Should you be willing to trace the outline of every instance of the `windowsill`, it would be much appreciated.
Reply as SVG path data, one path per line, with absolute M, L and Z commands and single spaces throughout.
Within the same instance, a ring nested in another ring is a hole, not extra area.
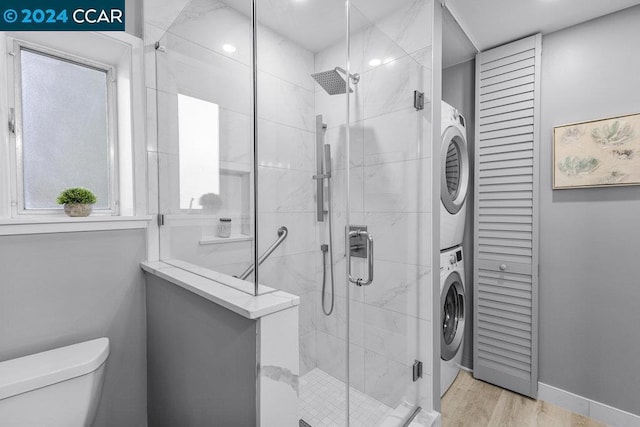
M 82 218 L 62 217 L 37 217 L 10 219 L 0 219 L 0 236 L 13 235 L 36 234 L 42 234 L 74 232 L 117 230 L 134 229 L 146 229 L 153 216 L 91 216 Z

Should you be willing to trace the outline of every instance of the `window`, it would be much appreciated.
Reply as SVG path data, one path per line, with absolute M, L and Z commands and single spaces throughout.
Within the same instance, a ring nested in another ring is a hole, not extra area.
M 210 194 L 220 196 L 219 143 L 219 108 L 217 104 L 184 95 L 178 93 L 179 156 L 180 180 L 180 209 L 201 209 L 201 197 Z
M 50 232 L 97 229 L 136 228 L 152 205 L 146 181 L 152 179 L 147 167 L 151 145 L 146 143 L 144 60 L 143 40 L 124 32 L 37 32 L 0 32 L 0 87 L 0 119 L 11 126 L 0 125 L 0 234 Z M 95 192 L 98 200 L 90 219 L 67 219 L 62 210 L 55 202 L 59 192 L 71 186 L 83 186 Z
M 86 187 L 96 194 L 97 202 L 94 206 L 94 213 L 117 214 L 116 156 L 115 91 L 114 71 L 110 66 L 15 41 L 14 53 L 15 129 L 16 184 L 17 214 L 39 213 L 57 213 L 62 209 L 56 202 L 57 195 L 67 187 Z

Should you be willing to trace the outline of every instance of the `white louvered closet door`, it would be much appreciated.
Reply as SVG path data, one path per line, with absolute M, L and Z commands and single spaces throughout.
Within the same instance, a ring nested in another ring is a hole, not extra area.
M 474 248 L 474 280 L 476 292 L 474 296 L 474 377 L 527 396 L 536 398 L 538 365 L 538 156 L 539 144 L 541 36 L 536 35 L 478 54 L 476 61 L 476 118 Z

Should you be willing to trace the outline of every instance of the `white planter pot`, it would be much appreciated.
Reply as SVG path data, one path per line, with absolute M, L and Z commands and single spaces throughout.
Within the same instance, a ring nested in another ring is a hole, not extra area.
M 86 217 L 90 215 L 92 211 L 92 205 L 90 204 L 68 203 L 70 204 L 64 204 L 64 211 L 67 216 L 74 217 Z

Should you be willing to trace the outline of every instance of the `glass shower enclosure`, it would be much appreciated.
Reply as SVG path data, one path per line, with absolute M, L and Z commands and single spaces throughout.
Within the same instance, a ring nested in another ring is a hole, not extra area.
M 299 319 L 299 418 L 309 425 L 355 426 L 404 425 L 420 407 L 431 410 L 431 100 L 432 0 L 373 1 L 315 0 L 191 0 L 156 44 L 157 119 L 162 260 L 254 295 L 279 290 L 300 296 Z

